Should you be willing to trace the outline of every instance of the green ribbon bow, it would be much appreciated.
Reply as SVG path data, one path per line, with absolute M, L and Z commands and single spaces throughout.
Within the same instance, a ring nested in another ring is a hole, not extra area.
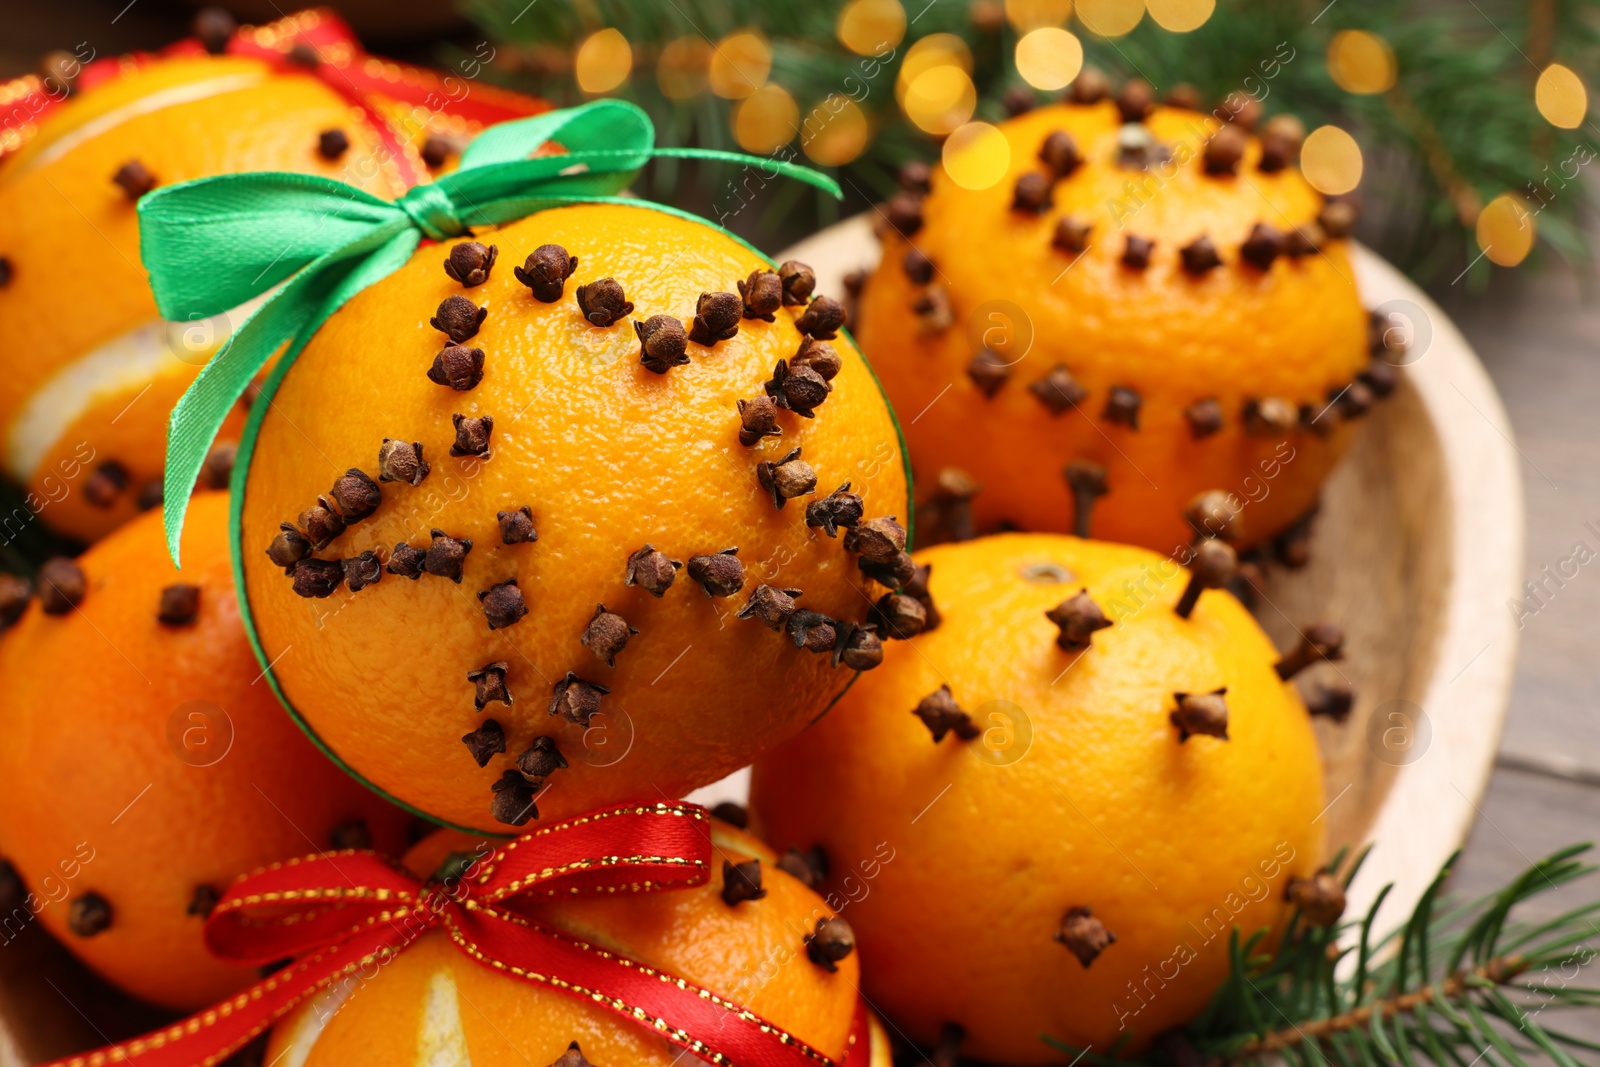
M 800 165 L 716 150 L 656 148 L 652 123 L 641 109 L 623 101 L 603 100 L 490 127 L 464 149 L 458 170 L 389 202 L 332 179 L 302 174 L 265 172 L 217 176 L 157 189 L 139 202 L 141 252 L 160 313 L 169 321 L 190 321 L 222 313 L 285 283 L 242 324 L 203 369 L 175 407 L 169 421 L 164 516 L 169 550 L 175 563 L 189 496 L 214 438 L 234 404 L 274 352 L 288 342 L 285 359 L 292 361 L 324 321 L 353 296 L 404 265 L 425 236 L 437 241 L 466 234 L 474 226 L 502 224 L 550 207 L 580 202 L 619 202 L 620 193 L 651 158 L 665 156 L 716 159 L 757 165 L 842 196 L 834 180 Z M 564 153 L 528 158 L 552 140 Z

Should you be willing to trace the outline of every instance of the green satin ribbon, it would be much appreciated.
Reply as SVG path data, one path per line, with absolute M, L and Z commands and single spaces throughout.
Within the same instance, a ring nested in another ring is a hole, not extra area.
M 834 180 L 797 164 L 714 150 L 657 148 L 651 121 L 641 109 L 623 101 L 601 100 L 487 128 L 462 153 L 458 170 L 389 202 L 330 178 L 267 171 L 211 177 L 157 189 L 139 202 L 141 253 L 159 309 L 166 320 L 181 322 L 217 315 L 284 284 L 230 336 L 176 405 L 169 421 L 164 513 L 168 547 L 175 563 L 189 497 L 211 444 L 233 406 L 272 354 L 288 343 L 285 358 L 292 360 L 325 320 L 353 296 L 405 264 L 424 237 L 439 241 L 468 233 L 471 227 L 502 224 L 557 205 L 613 200 L 651 158 L 664 156 L 718 159 L 762 167 L 842 196 Z M 564 153 L 529 159 L 547 141 L 559 144 Z

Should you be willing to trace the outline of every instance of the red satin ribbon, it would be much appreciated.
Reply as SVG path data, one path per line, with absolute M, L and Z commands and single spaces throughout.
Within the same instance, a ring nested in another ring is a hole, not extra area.
M 468 135 L 485 126 L 549 109 L 546 102 L 493 87 L 465 76 L 444 75 L 365 54 L 351 29 L 330 9 L 308 9 L 266 25 L 241 27 L 227 44 L 226 54 L 261 59 L 281 73 L 300 73 L 315 77 L 358 110 L 382 143 L 407 187 L 425 180 L 428 172 L 411 140 L 384 113 L 384 106 L 401 105 L 443 117 Z M 0 156 L 21 146 L 35 133 L 37 120 L 66 98 L 50 92 L 39 76 L 31 75 L 0 86 L 0 109 L 5 120 L 0 142 Z M 83 91 L 137 70 L 161 58 L 204 55 L 206 49 L 195 39 L 184 39 L 156 53 L 137 53 L 94 60 L 84 66 L 74 84 Z M 295 44 L 307 45 L 317 57 L 316 65 L 302 65 L 289 57 Z
M 721 1067 L 835 1067 L 828 1057 L 741 1006 L 685 980 L 553 930 L 519 910 L 531 901 L 598 893 L 651 892 L 704 885 L 709 879 L 712 854 L 707 811 L 694 803 L 641 803 L 605 808 L 535 831 L 507 844 L 469 869 L 470 879 L 455 887 L 426 884 L 367 851 L 326 853 L 267 867 L 236 882 L 208 917 L 204 937 L 214 955 L 231 962 L 254 966 L 293 957 L 294 962 L 219 1005 L 139 1038 L 61 1060 L 45 1067 L 98 1067 L 131 1059 L 145 1067 L 201 1067 L 229 1056 L 317 992 L 352 975 L 363 981 L 432 928 L 443 928 L 462 953 L 505 974 L 588 1000 L 652 1030 L 700 1058 Z M 850 1047 L 868 1048 L 864 1010 L 858 1004 Z

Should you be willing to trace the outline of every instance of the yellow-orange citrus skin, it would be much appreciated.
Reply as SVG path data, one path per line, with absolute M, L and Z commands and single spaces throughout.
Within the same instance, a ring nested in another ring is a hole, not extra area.
M 836 1062 L 849 1051 L 851 1065 L 888 1064 L 850 1046 L 850 1029 L 858 997 L 859 971 L 853 953 L 832 973 L 808 959 L 803 938 L 820 918 L 835 914 L 817 894 L 776 866 L 776 855 L 754 838 L 720 822 L 714 826 L 711 879 L 705 886 L 657 893 L 605 895 L 540 904 L 525 911 L 538 922 L 599 947 L 664 970 L 739 1003 Z M 427 1050 L 442 1050 L 478 1067 L 545 1067 L 576 1041 L 590 1063 L 631 1067 L 671 1067 L 682 1051 L 659 1035 L 585 999 L 500 973 L 465 956 L 441 931 L 427 934 L 365 981 L 350 980 L 281 1023 L 273 1033 L 267 1061 L 286 1053 L 308 1067 L 426 1062 Z M 485 855 L 483 842 L 453 831 L 442 831 L 419 844 L 406 863 L 421 878 L 432 875 L 446 854 Z M 765 898 L 731 905 L 722 900 L 723 861 L 740 862 L 759 859 Z M 695 1035 L 715 1047 L 716 1034 Z
M 883 667 L 863 677 L 823 721 L 758 761 L 751 794 L 755 825 L 776 848 L 822 846 L 836 875 L 823 887 L 855 896 L 845 913 L 857 933 L 869 1000 L 913 1040 L 932 1044 L 946 1021 L 965 1027 L 964 1055 L 1024 1065 L 1058 1058 L 1039 1035 L 1103 1049 L 1130 1031 L 1137 1047 L 1197 1012 L 1227 973 L 1229 932 L 1282 927 L 1286 878 L 1314 871 L 1320 859 L 1323 794 L 1317 749 L 1305 707 L 1273 669 L 1276 651 L 1242 606 L 1228 593 L 1207 591 L 1188 621 L 1172 611 L 1187 575 L 1147 550 L 1051 535 L 1004 535 L 920 551 L 943 622 L 908 642 L 891 644 Z M 1045 611 L 1084 588 L 1116 625 L 1094 633 L 1088 651 L 1063 652 Z M 1183 742 L 1170 718 L 1175 692 L 1206 693 L 1227 686 L 1228 740 L 1196 734 Z M 984 734 L 967 742 L 951 733 L 939 744 L 911 709 L 943 684 Z M 1087 967 L 1055 937 L 1069 909 L 1086 907 L 1116 938 Z M 868 880 L 853 868 L 886 843 L 893 854 Z
M 801 589 L 800 606 L 842 619 L 864 620 L 870 591 L 842 542 L 805 525 L 806 504 L 848 481 L 870 516 L 907 516 L 907 490 L 896 427 L 867 366 L 842 334 L 831 342 L 844 362 L 814 420 L 779 411 L 780 436 L 740 445 L 737 401 L 760 396 L 776 365 L 799 348 L 795 308 L 779 308 L 774 322 L 742 319 L 736 336 L 710 347 L 689 342 L 689 363 L 658 374 L 643 367 L 632 322 L 667 314 L 689 325 L 702 292 L 729 291 L 764 261 L 705 224 L 644 207 L 585 204 L 548 211 L 478 236 L 500 250 L 488 282 L 466 290 L 441 269 L 449 248 L 432 245 L 328 319 L 284 378 L 260 427 L 244 496 L 240 546 L 251 608 L 266 656 L 290 706 L 352 771 L 410 805 L 456 825 L 491 832 L 515 832 L 491 816 L 491 787 L 538 737 L 550 736 L 570 766 L 551 775 L 537 806 L 546 819 L 620 799 L 674 797 L 732 771 L 818 716 L 852 674 L 738 613 L 759 584 Z M 271 540 L 352 466 L 374 475 L 383 439 L 421 443 L 432 472 L 419 485 L 384 483 L 377 513 L 352 525 L 318 555 L 329 560 L 371 551 L 389 561 L 399 542 L 428 549 L 432 530 L 472 542 L 460 583 L 429 573 L 414 581 L 386 572 L 376 586 L 305 600 L 265 554 Z M 446 338 L 428 324 L 443 298 L 462 294 L 488 311 L 479 333 L 466 343 L 486 353 L 481 384 L 459 393 L 426 377 Z M 547 242 L 561 245 L 580 262 L 558 302 L 537 301 L 511 270 Z M 817 491 L 776 508 L 755 470 L 797 449 L 817 473 Z M 576 286 L 609 277 L 621 284 L 634 312 L 604 329 L 586 323 L 575 300 Z M 588 727 L 549 712 L 555 686 L 570 672 L 611 689 Z M 744 567 L 744 588 L 731 596 L 710 598 L 690 575 L 691 559 L 734 547 Z M 648 543 L 685 566 L 661 598 L 624 582 L 629 556 Z M 600 603 L 637 629 L 611 667 L 579 641 Z M 528 615 L 491 631 L 478 594 L 515 578 Z M 494 419 L 488 457 L 452 457 L 453 414 Z M 502 662 L 513 703 L 476 708 L 468 671 Z M 507 748 L 481 768 L 461 738 L 490 717 L 502 726 Z M 505 545 L 496 515 L 530 507 L 538 541 Z
M 349 104 L 308 73 L 276 73 L 259 59 L 210 56 L 160 60 L 79 94 L 43 119 L 35 136 L 0 167 L 0 254 L 8 263 L 9 282 L 0 287 L 0 322 L 19 357 L 0 382 L 0 468 L 30 493 L 29 508 L 41 521 L 81 541 L 93 541 L 137 513 L 138 489 L 163 470 L 167 419 L 174 402 L 243 315 L 236 312 L 225 320 L 161 325 L 140 260 L 136 203 L 112 178 L 126 163 L 139 162 L 161 186 L 222 173 L 258 170 L 299 171 L 340 179 L 383 196 L 402 192 L 392 163 L 374 156 L 379 136 Z M 127 488 L 111 500 L 83 491 L 92 472 L 110 462 L 125 472 Z M 319 153 L 319 134 L 336 129 L 345 132 L 350 146 L 335 160 Z M 242 424 L 236 415 L 223 434 L 235 439 Z
M 963 469 L 984 487 L 971 504 L 979 532 L 1003 527 L 1071 532 L 1074 510 L 1062 467 L 1080 458 L 1106 467 L 1110 492 L 1093 508 L 1092 536 L 1170 551 L 1190 538 L 1181 509 L 1198 492 L 1218 488 L 1250 502 L 1239 520 L 1245 544 L 1269 538 L 1311 508 L 1326 475 L 1349 446 L 1355 426 L 1328 402 L 1368 365 L 1367 327 L 1344 240 L 1324 240 L 1318 253 L 1279 256 L 1265 272 L 1241 260 L 1240 247 L 1258 222 L 1287 233 L 1316 219 L 1323 201 L 1293 166 L 1270 174 L 1259 170 L 1260 142 L 1249 139 L 1236 175 L 1208 176 L 1201 158 L 1214 121 L 1196 112 L 1159 107 L 1143 126 L 1173 157 L 1146 170 L 1117 166 L 1119 122 L 1113 103 L 1044 106 L 1000 125 L 1011 154 L 1005 177 L 985 189 L 962 189 L 936 166 L 921 228 L 908 240 L 888 230 L 881 262 L 862 293 L 856 335 L 898 411 L 919 414 L 905 429 L 924 498 L 945 468 Z M 1085 161 L 1053 186 L 1053 206 L 1036 215 L 1011 209 L 1018 177 L 1046 170 L 1038 155 L 1047 136 L 1060 129 L 1072 135 Z M 1299 427 L 1254 435 L 1244 425 L 1246 404 L 1272 396 L 1322 418 L 1327 436 Z M 1028 387 L 1062 363 L 1087 395 L 1056 415 Z M 968 374 L 969 363 L 986 345 L 1000 352 L 1009 374 L 989 397 Z M 947 329 L 927 331 L 912 306 L 928 287 L 944 291 L 954 318 Z M 1185 272 L 1179 250 L 1203 234 L 1213 242 L 1222 264 L 1198 276 Z M 1137 429 L 1104 417 L 1112 387 L 1132 389 L 1142 398 Z M 1184 409 L 1209 397 L 1221 407 L 1221 431 L 1197 441 Z M 1067 216 L 1090 226 L 1086 249 L 1077 255 L 1052 246 L 1058 221 Z M 927 287 L 913 283 L 902 264 L 913 245 L 937 266 Z M 1129 235 L 1154 241 L 1147 270 L 1134 270 L 1121 262 Z
M 41 922 L 84 962 L 121 988 L 154 1003 L 182 1011 L 208 1005 L 256 980 L 256 970 L 216 961 L 202 944 L 203 915 L 189 911 L 202 885 L 221 892 L 237 877 L 263 865 L 333 847 L 335 829 L 361 820 L 378 848 L 397 854 L 404 844 L 409 817 L 352 781 L 316 751 L 266 689 L 241 625 L 230 579 L 226 494 L 204 493 L 193 499 L 183 543 L 187 564 L 180 575 L 167 557 L 159 515 L 138 518 L 79 558 L 88 589 L 76 608 L 63 615 L 44 614 L 37 600 L 0 642 L 1 773 L 11 785 L 0 799 L 0 854 L 19 871 L 31 894 L 24 905 L 4 918 L 9 938 L 30 921 Z M 195 621 L 171 626 L 157 620 L 163 591 L 177 582 L 200 587 Z M 73 931 L 72 905 L 90 893 L 110 906 L 110 925 L 88 937 Z

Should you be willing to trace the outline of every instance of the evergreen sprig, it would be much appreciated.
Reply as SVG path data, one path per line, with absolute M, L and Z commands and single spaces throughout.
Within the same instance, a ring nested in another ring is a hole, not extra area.
M 1580 970 L 1596 954 L 1589 942 L 1600 937 L 1600 900 L 1536 923 L 1512 920 L 1516 906 L 1598 869 L 1577 860 L 1591 845 L 1565 848 L 1534 864 L 1500 891 L 1461 903 L 1446 898 L 1443 889 L 1459 852 L 1443 867 L 1405 923 L 1381 937 L 1374 936 L 1375 917 L 1391 887 L 1382 889 L 1364 916 L 1323 928 L 1307 925 L 1296 911 L 1276 953 L 1265 952 L 1266 931 L 1230 938 L 1231 974 L 1201 1014 L 1186 1029 L 1167 1035 L 1141 1061 L 1150 1067 L 1282 1063 L 1295 1067 L 1373 1067 L 1377 1064 L 1526 1067 L 1530 1058 L 1577 1067 L 1575 1055 L 1600 1052 L 1600 1045 L 1549 1026 L 1540 1018 L 1546 1008 L 1600 1007 L 1600 988 L 1575 984 Z M 1097 1067 L 1119 1067 L 1129 1060 L 1079 1049 L 1047 1037 L 1046 1042 Z M 1365 852 L 1340 873 L 1347 887 L 1365 857 Z M 1331 869 L 1344 867 L 1342 851 Z

